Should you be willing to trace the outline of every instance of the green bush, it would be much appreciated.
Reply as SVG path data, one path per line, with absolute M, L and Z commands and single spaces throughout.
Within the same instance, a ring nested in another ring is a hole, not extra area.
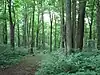
M 10 47 L 11 46 L 0 45 L 0 68 L 6 68 L 12 65 L 16 64 L 20 61 L 21 57 L 22 57 L 28 54 L 28 50 L 27 52 L 24 48 L 15 48 L 15 50 L 11 50 Z
M 40 67 L 36 73 L 34 74 L 37 75 L 100 75 L 100 51 L 93 51 L 89 52 L 83 52 L 72 54 L 68 56 L 64 56 L 64 54 L 60 52 L 50 53 L 52 54 L 46 54 L 45 58 L 46 59 L 42 61 L 40 65 Z

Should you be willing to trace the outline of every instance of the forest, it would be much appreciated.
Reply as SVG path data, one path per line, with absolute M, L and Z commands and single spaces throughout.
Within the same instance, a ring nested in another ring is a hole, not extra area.
M 100 75 L 100 0 L 0 0 L 0 75 Z

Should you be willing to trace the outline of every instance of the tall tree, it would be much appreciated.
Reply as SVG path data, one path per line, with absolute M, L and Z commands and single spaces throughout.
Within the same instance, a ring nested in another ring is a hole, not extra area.
M 86 4 L 86 0 L 82 1 L 84 0 L 79 0 L 79 8 L 78 21 L 78 25 L 77 38 L 77 49 L 78 47 L 81 51 L 83 47 L 83 43 L 84 31 L 84 24 L 85 12 Z
M 45 46 L 45 39 L 44 26 L 44 10 L 43 5 L 43 1 L 41 0 L 42 2 L 41 1 L 42 12 L 42 16 L 41 14 L 42 18 L 42 47 L 44 50 Z
M 14 31 L 15 27 L 13 23 L 12 14 L 12 0 L 8 0 L 8 5 L 9 15 L 10 27 L 10 40 L 11 46 L 14 50 L 14 44 L 15 46 L 14 42 L 15 44 L 14 39 Z
M 40 21 L 39 16 L 40 18 L 40 9 L 38 5 L 38 22 L 36 35 L 36 46 L 38 50 L 39 46 L 39 31 Z
M 70 54 L 71 53 L 72 45 L 72 34 L 71 36 L 72 32 L 71 19 L 71 0 L 66 0 L 66 29 L 67 27 L 66 31 L 67 37 L 66 36 L 67 42 L 66 40 L 67 44 L 66 42 L 67 46 L 66 44 L 67 47 L 66 48 L 67 52 L 65 53 Z
M 76 40 L 76 0 L 72 0 L 72 23 L 71 21 L 72 25 L 72 48 L 75 48 Z
M 55 38 L 55 42 L 54 47 L 56 51 L 57 45 L 57 25 L 56 16 L 54 16 L 55 22 L 55 32 L 54 36 Z
M 28 18 L 27 11 L 27 5 L 25 1 L 24 12 L 25 10 L 24 14 L 24 18 L 23 31 L 23 42 L 25 48 L 27 45 L 27 16 Z
M 18 43 L 18 47 L 20 47 L 20 31 L 19 24 L 19 20 L 17 20 L 17 35 Z
M 62 33 L 61 38 L 61 45 L 63 49 L 64 47 L 65 36 L 65 32 L 64 28 L 65 30 L 64 18 L 64 0 L 60 0 L 61 2 L 61 35 Z
M 91 21 L 89 22 L 90 28 L 89 39 L 92 39 L 92 28 L 94 16 L 94 12 L 95 0 L 93 0 L 91 11 Z
M 4 23 L 3 32 L 3 43 L 6 44 L 7 44 L 7 39 L 8 41 L 7 34 L 7 21 L 6 16 L 7 18 L 7 11 L 6 13 L 7 9 L 7 2 L 8 1 L 4 0 L 4 6 L 5 4 L 4 8 L 5 7 L 4 11 L 4 15 L 6 15 L 4 21 L 5 25 Z
M 35 0 L 34 1 L 33 9 L 33 13 L 32 26 L 32 31 L 31 44 L 31 53 L 33 53 L 33 48 L 35 44 L 35 40 L 34 33 L 34 26 L 35 22 L 34 24 L 35 18 Z
M 97 19 L 96 18 L 97 25 L 97 48 L 100 49 L 100 0 L 97 0 L 96 3 L 96 9 L 97 7 L 96 11 L 97 15 L 96 13 Z
M 52 15 L 51 11 L 49 11 L 50 21 L 51 26 L 50 29 L 50 52 L 52 52 L 52 30 L 53 26 L 52 28 L 53 24 L 53 13 Z
M 30 35 L 31 31 L 32 21 L 31 16 L 30 18 L 27 30 L 29 31 L 27 31 L 28 39 L 28 46 L 30 46 Z

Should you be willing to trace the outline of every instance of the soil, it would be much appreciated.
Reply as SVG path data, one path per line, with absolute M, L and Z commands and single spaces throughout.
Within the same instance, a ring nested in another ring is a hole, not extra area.
M 16 65 L 9 68 L 3 70 L 2 68 L 0 71 L 0 75 L 35 75 L 35 73 L 37 69 L 39 66 L 41 60 L 41 56 L 37 55 L 35 56 L 30 55 L 23 57 L 23 58 L 20 62 L 20 63 Z

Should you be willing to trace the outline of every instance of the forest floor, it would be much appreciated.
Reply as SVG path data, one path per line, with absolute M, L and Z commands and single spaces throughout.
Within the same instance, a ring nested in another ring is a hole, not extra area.
M 28 56 L 23 57 L 19 64 L 16 65 L 6 69 L 2 70 L 0 70 L 0 75 L 35 75 L 35 72 L 38 67 L 39 64 L 41 60 L 41 56 L 39 55 L 34 56 L 30 55 L 26 55 Z

